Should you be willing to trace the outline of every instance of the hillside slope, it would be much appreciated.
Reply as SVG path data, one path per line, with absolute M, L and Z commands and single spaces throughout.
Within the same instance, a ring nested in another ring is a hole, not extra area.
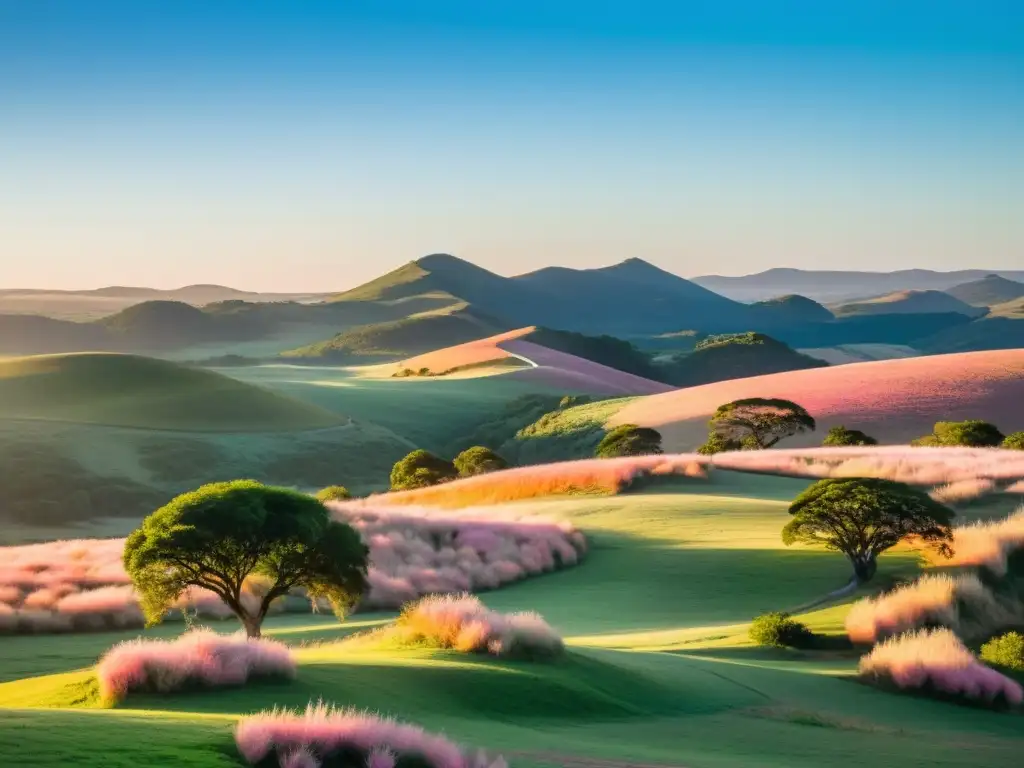
M 905 290 L 859 301 L 832 306 L 832 310 L 837 317 L 860 315 L 903 314 L 929 314 L 955 312 L 971 317 L 983 315 L 984 311 L 941 291 L 929 290 Z
M 1024 296 L 1024 282 L 1018 282 L 993 274 L 979 280 L 958 285 L 944 291 L 957 299 L 973 306 L 990 307 L 1008 302 Z
M 318 429 L 340 425 L 344 420 L 328 411 L 207 370 L 194 369 L 161 360 L 128 355 L 86 353 L 18 358 L 0 361 L 0 419 L 36 419 L 150 429 L 185 430 L 204 432 L 245 432 Z
M 783 343 L 769 336 L 757 332 L 719 337 L 712 337 L 699 343 L 692 353 L 686 354 L 658 367 L 659 378 L 677 387 L 690 387 L 712 382 L 796 370 L 825 367 L 828 363 L 822 360 L 799 353 Z
M 791 399 L 805 407 L 818 421 L 818 432 L 786 441 L 784 447 L 819 444 L 830 427 L 842 424 L 850 428 L 861 429 L 884 443 L 902 443 L 929 432 L 937 420 L 985 419 L 994 423 L 1007 433 L 1024 428 L 1024 349 L 1018 349 L 878 361 L 767 375 L 699 386 L 632 401 L 609 419 L 609 425 L 636 423 L 661 430 L 668 450 L 688 451 L 702 443 L 707 433 L 707 420 L 719 405 L 738 399 L 754 397 Z
M 924 338 L 914 344 L 921 349 L 933 353 L 942 353 L 1019 348 L 1024 348 L 1024 297 L 991 307 L 989 314 L 965 325 L 955 326 L 944 331 Z

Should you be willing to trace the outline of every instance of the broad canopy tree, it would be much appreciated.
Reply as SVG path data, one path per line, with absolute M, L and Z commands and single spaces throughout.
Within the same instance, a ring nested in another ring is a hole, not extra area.
M 352 526 L 331 519 L 328 511 L 318 499 L 289 489 L 265 486 L 255 481 L 241 480 L 207 485 L 178 497 L 149 516 L 126 540 L 122 562 L 137 591 L 148 625 L 156 624 L 189 587 L 200 587 L 217 595 L 241 621 L 249 637 L 259 637 L 263 621 L 272 603 L 295 587 L 303 587 L 311 599 L 326 598 L 340 617 L 354 606 L 367 588 L 368 549 Z M 249 577 L 259 577 L 264 588 L 255 607 L 243 598 L 243 585 Z
M 441 458 L 423 449 L 418 449 L 411 452 L 394 464 L 390 477 L 391 490 L 395 491 L 408 490 L 436 485 L 457 478 L 459 473 L 453 462 Z
M 1001 445 L 1005 437 L 996 426 L 988 422 L 980 420 L 966 420 L 958 422 L 942 421 L 936 423 L 931 434 L 912 441 L 912 445 L 926 447 L 997 447 Z
M 950 526 L 955 513 L 922 491 L 896 481 L 868 478 L 824 479 L 813 484 L 794 500 L 789 510 L 793 518 L 782 530 L 783 544 L 806 543 L 823 545 L 828 549 L 841 552 L 851 561 L 857 581 L 862 583 L 871 579 L 877 571 L 877 556 L 910 535 L 936 548 L 940 554 L 951 556 L 952 533 Z
M 808 431 L 813 431 L 816 427 L 815 421 L 803 407 L 791 401 L 783 399 L 749 398 L 735 401 L 719 406 L 709 423 L 710 434 L 717 437 L 718 444 L 748 449 L 763 449 L 772 447 L 782 439 Z

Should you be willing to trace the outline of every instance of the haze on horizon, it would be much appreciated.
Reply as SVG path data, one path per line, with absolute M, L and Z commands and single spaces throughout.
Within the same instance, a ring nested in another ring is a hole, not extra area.
M 207 282 L 260 291 L 344 290 L 427 253 L 446 251 L 508 276 L 551 265 L 592 268 L 637 256 L 682 276 L 752 273 L 775 267 L 834 269 L 1020 269 L 1024 263 L 1024 6 L 1003 0 L 920 0 L 826 4 L 804 0 L 713 2 L 572 2 L 439 0 L 368 3 L 173 2 L 0 2 L 0 287 L 77 289 L 126 284 L 165 288 Z

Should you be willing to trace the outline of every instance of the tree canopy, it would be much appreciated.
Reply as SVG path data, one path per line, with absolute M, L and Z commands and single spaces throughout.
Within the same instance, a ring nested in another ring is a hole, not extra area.
M 879 444 L 876 439 L 859 430 L 853 429 L 848 429 L 844 426 L 838 426 L 830 429 L 821 445 L 829 447 L 852 446 L 873 446 Z
M 316 498 L 321 502 L 346 500 L 351 498 L 351 494 L 345 486 L 337 485 L 332 485 L 322 489 L 316 494 Z
M 710 433 L 718 436 L 722 441 L 745 448 L 763 449 L 771 447 L 784 438 L 816 429 L 815 421 L 802 406 L 788 400 L 781 399 L 747 398 L 720 405 L 709 422 Z
M 422 449 L 418 449 L 411 452 L 394 464 L 390 477 L 391 491 L 408 490 L 436 485 L 457 478 L 458 471 L 453 463 Z
M 609 458 L 659 454 L 663 453 L 661 445 L 662 437 L 660 433 L 653 429 L 632 424 L 623 424 L 607 432 L 595 450 L 595 455 L 599 458 Z
M 1009 434 L 1002 442 L 1001 447 L 1005 449 L 1024 450 L 1024 431 L 1020 431 Z
M 959 422 L 942 421 L 935 423 L 932 434 L 913 440 L 911 445 L 933 447 L 948 447 L 952 446 L 971 447 L 998 447 L 1004 441 L 1005 437 L 996 426 L 988 422 L 980 420 L 967 420 Z
M 352 526 L 333 520 L 321 502 L 310 496 L 284 488 L 270 487 L 248 479 L 207 485 L 179 496 L 150 515 L 127 539 L 122 560 L 139 596 L 148 625 L 157 624 L 188 587 L 200 587 L 217 595 L 241 620 L 249 637 L 257 637 L 271 603 L 299 586 L 312 598 L 328 598 L 339 617 L 356 604 L 367 587 L 368 549 Z M 243 593 L 243 584 L 251 577 L 261 578 L 261 593 L 254 602 Z
M 509 465 L 505 459 L 493 450 L 484 446 L 474 446 L 463 451 L 456 456 L 453 463 L 460 476 L 467 477 L 506 469 Z
M 808 543 L 824 545 L 828 549 L 841 552 L 850 559 L 857 581 L 864 582 L 870 579 L 877 569 L 877 556 L 907 537 L 912 536 L 937 548 L 940 553 L 950 555 L 952 511 L 922 491 L 896 481 L 868 478 L 822 479 L 809 487 L 792 502 L 789 511 L 793 518 L 782 530 L 783 544 Z

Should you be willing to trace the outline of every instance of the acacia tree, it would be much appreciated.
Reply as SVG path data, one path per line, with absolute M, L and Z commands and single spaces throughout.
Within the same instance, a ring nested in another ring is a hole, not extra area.
M 849 446 L 871 446 L 878 445 L 878 441 L 874 438 L 859 430 L 852 429 L 848 429 L 844 426 L 838 426 L 830 429 L 821 445 L 830 447 Z
M 736 445 L 744 448 L 763 449 L 771 447 L 784 438 L 816 429 L 815 421 L 803 407 L 791 401 L 783 399 L 748 398 L 735 401 L 719 406 L 709 423 L 710 432 L 725 444 Z
M 595 450 L 595 456 L 599 458 L 607 458 L 662 454 L 661 446 L 662 436 L 657 430 L 632 424 L 623 424 L 607 432 Z
M 998 447 L 1006 439 L 996 426 L 988 422 L 980 420 L 966 420 L 959 422 L 942 421 L 935 423 L 932 434 L 913 440 L 911 445 L 933 447 L 948 447 L 952 446 L 971 447 Z
M 907 537 L 912 536 L 934 547 L 943 555 L 950 556 L 952 536 L 950 525 L 955 513 L 922 491 L 901 483 L 883 479 L 853 478 L 849 479 L 826 479 L 814 483 L 794 500 L 789 509 L 793 518 L 782 530 L 782 542 L 788 546 L 797 542 L 823 545 L 828 549 L 841 552 L 851 561 L 857 582 L 867 582 L 876 573 L 878 555 Z
M 508 462 L 496 452 L 484 446 L 474 446 L 463 451 L 454 458 L 453 463 L 460 476 L 464 477 L 483 474 L 508 468 Z
M 458 471 L 452 462 L 441 458 L 423 449 L 416 449 L 394 464 L 390 477 L 391 491 L 407 490 L 425 487 L 445 482 L 454 479 L 458 476 Z
M 295 587 L 303 587 L 312 599 L 327 598 L 340 619 L 359 599 L 367 587 L 368 550 L 353 527 L 331 519 L 325 506 L 313 497 L 287 489 L 265 486 L 255 481 L 243 480 L 206 485 L 178 497 L 149 516 L 126 540 L 122 561 L 139 595 L 148 626 L 158 623 L 188 587 L 200 587 L 217 595 L 241 621 L 249 637 L 259 637 L 263 620 L 273 602 Z M 249 577 L 259 577 L 265 585 L 256 607 L 243 600 L 243 585 Z

